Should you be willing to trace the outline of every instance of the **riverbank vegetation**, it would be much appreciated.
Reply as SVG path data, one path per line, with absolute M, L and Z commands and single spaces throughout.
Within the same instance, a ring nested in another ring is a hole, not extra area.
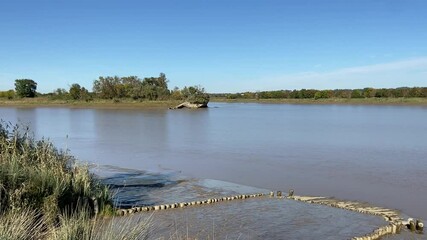
M 317 90 L 315 89 L 288 90 L 268 91 L 248 92 L 229 94 L 211 94 L 211 96 L 215 98 L 231 99 L 315 99 L 313 100 L 322 99 L 352 99 L 375 98 L 427 98 L 427 87 L 413 87 L 411 88 L 405 87 L 399 88 L 382 88 L 378 89 L 374 88 L 354 89 Z
M 51 103 L 59 103 L 96 102 L 98 103 L 111 101 L 115 103 L 126 102 L 126 103 L 135 102 L 147 102 L 168 101 L 172 102 L 177 101 L 186 101 L 192 103 L 209 103 L 209 96 L 201 86 L 191 86 L 180 89 L 176 87 L 171 91 L 168 87 L 169 81 L 164 73 L 160 73 L 158 77 L 148 77 L 141 79 L 136 76 L 121 77 L 117 76 L 101 76 L 93 82 L 92 92 L 77 83 L 72 83 L 69 89 L 58 88 L 51 92 L 43 94 L 36 92 L 37 87 L 37 83 L 30 79 L 19 79 L 15 80 L 15 90 L 0 91 L 0 98 L 3 104 L 11 103 L 13 101 L 25 103 L 30 102 L 35 103 L 39 102 L 44 104 Z M 29 101 L 26 99 L 43 99 L 39 101 Z
M 247 102 L 270 103 L 308 104 L 339 104 L 388 105 L 427 105 L 427 87 L 415 87 L 411 88 L 405 87 L 399 88 L 385 88 L 377 89 L 373 88 L 355 89 L 318 90 L 314 89 L 288 90 L 268 91 L 233 93 L 210 94 L 212 101 L 221 102 Z
M 219 97 L 214 97 L 210 99 L 215 102 L 238 103 L 254 103 L 277 104 L 325 104 L 348 105 L 389 105 L 422 106 L 427 106 L 427 98 L 339 98 L 317 99 L 285 99 L 281 98 L 273 99 L 249 99 L 251 98 L 246 99 L 242 98 L 234 99 L 230 99 Z
M 109 188 L 102 184 L 90 173 L 87 165 L 79 163 L 65 151 L 59 150 L 50 142 L 44 139 L 36 140 L 32 137 L 29 129 L 18 125 L 14 126 L 1 122 L 0 127 L 0 239 L 109 239 L 120 232 L 121 227 L 112 226 L 102 217 L 114 215 L 113 206 Z M 123 239 L 135 239 L 147 229 L 144 222 L 135 225 L 139 230 L 122 232 L 128 237 Z M 136 228 L 127 226 L 128 230 Z M 111 234 L 109 238 L 104 233 Z
M 254 102 L 277 103 L 324 104 L 380 104 L 403 105 L 427 105 L 427 87 L 374 88 L 321 90 L 311 89 L 265 91 L 234 93 L 214 93 L 208 94 L 202 86 L 191 86 L 180 89 L 176 87 L 171 90 L 167 87 L 169 82 L 164 73 L 160 73 L 158 77 L 147 77 L 142 79 L 136 76 L 121 77 L 117 76 L 102 76 L 93 81 L 92 92 L 76 83 L 72 83 L 69 89 L 58 88 L 51 92 L 43 94 L 36 92 L 37 83 L 30 79 L 15 79 L 15 90 L 0 91 L 0 105 L 29 106 L 56 106 L 107 108 L 135 108 L 158 107 L 170 107 L 184 101 L 197 104 L 207 104 L 210 100 L 222 102 Z

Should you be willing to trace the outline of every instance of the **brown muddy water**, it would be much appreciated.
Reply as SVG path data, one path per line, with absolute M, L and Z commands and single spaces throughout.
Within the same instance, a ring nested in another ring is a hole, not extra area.
M 265 189 L 286 191 L 293 187 L 298 195 L 310 195 L 331 196 L 343 199 L 364 201 L 377 205 L 400 210 L 411 217 L 427 219 L 427 123 L 427 107 L 399 106 L 306 105 L 235 103 L 210 103 L 210 108 L 197 110 L 136 110 L 45 108 L 0 108 L 0 118 L 6 121 L 28 123 L 38 137 L 47 136 L 62 148 L 69 148 L 79 159 L 101 165 L 107 165 L 156 173 L 172 173 L 187 179 L 213 179 Z M 130 194 L 122 202 L 131 204 L 142 200 Z M 164 189 L 165 184 L 156 186 Z
M 272 198 L 268 196 L 256 198 L 217 203 L 201 206 L 200 205 L 159 211 L 137 213 L 120 218 L 113 218 L 116 226 L 127 225 L 120 223 L 125 222 L 150 221 L 149 239 L 292 239 L 347 239 L 372 232 L 375 228 L 386 224 L 382 218 L 319 205 L 312 205 L 283 198 Z M 269 194 L 267 189 L 262 189 L 210 179 L 192 179 L 184 178 L 178 174 L 168 171 L 160 173 L 154 173 L 118 168 L 110 166 L 101 166 L 93 169 L 116 193 L 115 202 L 124 207 L 161 205 L 170 203 L 198 201 L 210 198 L 217 198 L 242 194 L 263 193 Z

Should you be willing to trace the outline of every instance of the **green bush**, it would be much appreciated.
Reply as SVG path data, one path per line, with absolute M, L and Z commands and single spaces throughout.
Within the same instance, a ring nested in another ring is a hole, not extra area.
M 64 151 L 59 150 L 54 147 L 52 143 L 44 139 L 37 141 L 31 136 L 29 129 L 18 125 L 13 126 L 0 122 L 0 213 L 6 214 L 10 212 L 20 211 L 24 209 L 31 209 L 38 210 L 43 217 L 46 223 L 54 225 L 58 221 L 58 217 L 65 212 L 81 207 L 87 208 L 92 215 L 95 211 L 95 203 L 99 206 L 101 212 L 105 212 L 103 208 L 111 208 L 112 205 L 107 187 L 100 184 L 89 171 L 88 166 L 77 163 L 75 159 Z
M 202 104 L 207 105 L 210 99 L 210 97 L 201 86 L 191 86 L 189 87 L 184 87 L 181 91 L 182 94 L 188 102 L 195 104 Z

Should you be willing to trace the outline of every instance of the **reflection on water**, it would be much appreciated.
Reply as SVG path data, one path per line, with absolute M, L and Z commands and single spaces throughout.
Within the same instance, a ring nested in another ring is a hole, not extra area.
M 51 138 L 59 147 L 67 147 L 80 159 L 103 165 L 109 165 L 161 173 L 171 170 L 193 178 L 215 179 L 263 188 L 287 191 L 292 187 L 300 195 L 320 195 L 369 202 L 373 204 L 401 210 L 412 217 L 427 219 L 427 160 L 427 139 L 427 109 L 422 107 L 314 105 L 258 104 L 233 104 L 211 103 L 209 109 L 193 110 L 116 110 L 49 108 L 0 108 L 0 117 L 8 121 L 30 123 L 37 137 L 45 136 Z

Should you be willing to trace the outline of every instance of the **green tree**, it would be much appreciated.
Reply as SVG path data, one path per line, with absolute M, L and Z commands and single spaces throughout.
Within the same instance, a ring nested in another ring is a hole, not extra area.
M 356 89 L 352 90 L 351 94 L 351 98 L 363 98 L 363 95 L 361 90 L 359 89 Z
M 367 98 L 370 98 L 375 97 L 376 91 L 374 88 L 364 88 L 363 91 L 363 96 Z
M 332 98 L 334 94 L 332 90 L 319 90 L 321 91 L 317 91 L 314 95 L 314 98 L 317 99 L 324 98 L 322 99 Z
M 64 100 L 69 98 L 69 94 L 66 89 L 60 88 L 55 89 L 51 94 L 50 92 L 50 99 L 55 100 Z
M 75 83 L 73 84 L 72 84 L 69 90 L 69 93 L 72 99 L 76 100 L 81 99 L 81 93 L 82 89 L 80 85 L 76 83 Z
M 178 87 L 174 87 L 174 88 L 171 92 L 170 97 L 175 100 L 182 100 L 183 98 L 181 91 Z
M 80 91 L 80 99 L 87 101 L 93 100 L 92 96 L 91 95 L 87 89 L 83 87 L 82 87 Z
M 191 86 L 189 87 L 184 87 L 181 92 L 182 92 L 182 94 L 188 102 L 196 104 L 202 104 L 207 105 L 210 99 L 209 95 L 206 93 L 205 92 L 204 88 L 200 86 Z
M 100 79 L 94 81 L 93 85 L 93 89 L 94 93 L 98 95 L 100 98 L 111 99 L 120 97 L 123 93 L 120 91 L 124 91 L 124 88 L 121 83 L 121 79 L 117 76 L 111 77 L 102 77 L 102 76 L 98 78 Z
M 22 97 L 31 97 L 31 98 L 36 96 L 37 83 L 34 81 L 30 79 L 18 79 L 16 80 L 15 81 L 15 89 L 17 96 Z
M 0 91 L 0 98 L 2 98 L 13 99 L 15 94 L 15 91 L 13 90 L 10 90 L 6 91 Z

